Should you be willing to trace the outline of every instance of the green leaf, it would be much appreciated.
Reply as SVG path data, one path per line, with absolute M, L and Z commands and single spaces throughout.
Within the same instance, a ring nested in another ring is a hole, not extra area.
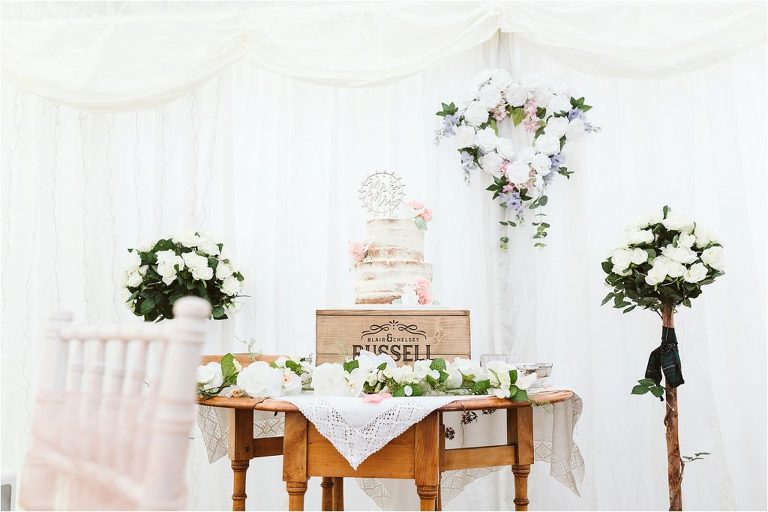
M 663 208 L 663 218 L 665 218 L 666 219 L 668 214 L 671 210 L 672 209 L 668 206 L 666 204 Z
M 664 393 L 664 388 L 663 388 L 659 386 L 655 386 L 651 388 L 650 387 L 650 391 L 653 395 L 657 397 L 661 397 Z
M 429 369 L 442 371 L 446 369 L 446 363 L 444 359 L 440 358 L 435 358 L 432 362 Z
M 613 264 L 610 260 L 606 260 L 601 263 L 601 266 L 605 273 L 610 274 L 612 273 Z
M 523 107 L 513 107 L 510 115 L 513 122 L 514 126 L 517 126 L 525 119 L 526 115 Z
M 475 382 L 472 386 L 472 392 L 477 395 L 486 394 L 488 389 L 490 388 L 490 379 L 485 379 L 480 381 Z
M 646 386 L 654 386 L 657 384 L 656 383 L 653 379 L 649 378 L 644 378 L 637 381 L 639 382 L 639 383 Z
M 418 228 L 419 229 L 423 231 L 427 231 L 427 224 L 424 220 L 424 219 L 420 217 L 416 217 L 415 219 L 415 223 Z
M 516 393 L 512 396 L 511 395 L 511 400 L 514 402 L 523 402 L 528 401 L 529 397 L 528 399 L 527 391 L 522 389 L 518 389 Z
M 229 353 L 224 355 L 221 359 L 220 363 L 223 377 L 225 382 L 231 381 L 235 381 L 238 374 L 237 368 L 234 363 L 234 358 L 233 354 Z
M 645 386 L 639 385 L 637 385 L 632 388 L 632 390 L 631 394 L 640 395 L 647 393 L 649 390 L 649 388 Z
M 155 303 L 152 299 L 148 298 L 148 299 L 143 300 L 139 309 L 139 311 L 140 315 L 144 315 L 148 313 L 155 307 Z
M 604 305 L 614 296 L 614 292 L 609 292 L 602 301 L 600 306 Z
M 352 360 L 346 361 L 343 363 L 343 367 L 345 371 L 345 372 L 349 373 L 353 370 L 359 367 L 359 361 L 354 359 Z
M 215 306 L 212 311 L 212 315 L 214 319 L 220 319 L 224 317 L 226 313 L 225 312 L 224 308 L 221 306 Z
M 698 457 L 704 455 L 709 455 L 712 453 L 708 452 L 698 452 L 693 455 L 696 457 Z
M 623 310 L 624 315 L 625 314 L 631 311 L 636 308 L 636 305 L 633 305 Z

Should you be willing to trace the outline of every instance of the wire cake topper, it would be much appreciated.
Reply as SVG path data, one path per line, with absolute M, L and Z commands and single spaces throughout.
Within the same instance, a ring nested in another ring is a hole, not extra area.
M 391 171 L 375 171 L 365 178 L 359 190 L 359 196 L 362 206 L 371 214 L 375 217 L 382 216 L 390 217 L 401 202 L 404 195 L 404 185 L 401 180 L 401 178 Z

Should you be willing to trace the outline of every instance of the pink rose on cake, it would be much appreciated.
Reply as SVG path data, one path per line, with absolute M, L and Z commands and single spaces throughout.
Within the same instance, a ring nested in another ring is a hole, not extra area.
M 349 241 L 348 244 L 348 250 L 350 255 L 355 262 L 360 262 L 367 256 L 368 250 L 370 246 L 370 242 L 353 242 Z
M 420 278 L 415 283 L 415 288 L 416 294 L 418 298 L 418 303 L 421 305 L 429 305 L 433 304 L 433 297 L 431 289 L 431 282 L 424 278 Z
M 415 213 L 414 220 L 418 228 L 422 230 L 427 230 L 427 225 L 426 223 L 431 221 L 433 217 L 433 213 L 431 209 L 426 207 L 426 206 L 423 202 L 415 200 L 409 200 L 404 204 Z

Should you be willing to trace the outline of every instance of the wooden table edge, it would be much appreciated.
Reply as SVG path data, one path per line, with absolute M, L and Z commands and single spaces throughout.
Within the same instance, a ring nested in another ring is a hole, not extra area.
M 540 393 L 531 396 L 531 402 L 513 402 L 509 400 L 492 397 L 455 401 L 436 409 L 441 412 L 493 409 L 508 409 L 533 405 L 553 404 L 569 400 L 575 396 L 574 392 L 566 390 Z M 286 400 L 245 397 L 232 398 L 228 397 L 215 397 L 207 399 L 198 398 L 198 404 L 207 406 L 237 409 L 249 409 L 257 411 L 276 412 L 298 412 L 299 408 Z

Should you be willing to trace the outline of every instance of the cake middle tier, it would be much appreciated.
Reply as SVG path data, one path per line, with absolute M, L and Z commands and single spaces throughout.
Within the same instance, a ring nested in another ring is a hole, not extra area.
M 431 282 L 432 278 L 432 265 L 419 261 L 365 261 L 355 264 L 355 303 L 360 304 L 381 304 L 390 303 L 401 295 L 405 286 L 412 285 L 419 279 L 425 279 Z

